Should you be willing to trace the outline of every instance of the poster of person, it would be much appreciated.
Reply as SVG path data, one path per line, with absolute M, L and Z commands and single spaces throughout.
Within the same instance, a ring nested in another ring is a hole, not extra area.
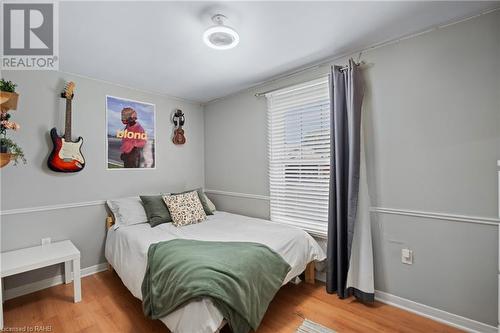
M 154 169 L 156 164 L 155 147 L 156 142 L 155 137 L 155 105 L 148 103 L 110 96 L 106 96 L 107 148 L 107 166 L 108 170 L 131 169 Z

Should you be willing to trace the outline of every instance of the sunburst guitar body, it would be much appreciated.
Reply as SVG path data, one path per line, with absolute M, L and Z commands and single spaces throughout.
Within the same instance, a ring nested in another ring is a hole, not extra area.
M 71 105 L 73 97 L 74 86 L 74 82 L 69 82 L 61 96 L 66 99 L 66 111 L 65 132 L 63 136 L 59 136 L 56 128 L 52 128 L 50 132 L 50 136 L 53 144 L 53 148 L 48 160 L 48 167 L 52 170 L 58 172 L 63 172 L 68 173 L 81 171 L 85 165 L 85 160 L 81 151 L 81 149 L 83 142 L 83 138 L 79 137 L 76 141 L 72 141 L 71 136 Z
M 62 137 L 58 135 L 56 128 L 54 128 L 49 132 L 54 146 L 48 161 L 48 165 L 51 170 L 59 172 L 77 172 L 82 170 L 85 165 L 85 161 L 81 149 L 83 142 L 83 138 L 79 137 L 77 141 L 66 141 L 62 135 Z

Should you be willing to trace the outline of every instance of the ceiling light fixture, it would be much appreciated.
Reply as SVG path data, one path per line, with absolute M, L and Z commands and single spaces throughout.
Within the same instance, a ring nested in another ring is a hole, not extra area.
M 221 14 L 217 14 L 212 17 L 212 21 L 216 24 L 210 27 L 204 32 L 203 37 L 204 42 L 210 47 L 214 49 L 221 50 L 225 50 L 233 48 L 239 43 L 239 36 L 237 32 L 232 28 L 224 24 L 224 20 L 227 20 L 226 16 Z

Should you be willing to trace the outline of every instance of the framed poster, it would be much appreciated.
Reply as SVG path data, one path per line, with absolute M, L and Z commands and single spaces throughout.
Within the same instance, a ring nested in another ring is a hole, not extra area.
M 156 117 L 154 104 L 131 100 L 123 98 L 111 96 L 106 96 L 106 123 L 107 127 L 106 146 L 107 170 L 114 170 L 139 169 L 155 169 L 156 165 L 156 136 L 156 129 L 155 125 Z

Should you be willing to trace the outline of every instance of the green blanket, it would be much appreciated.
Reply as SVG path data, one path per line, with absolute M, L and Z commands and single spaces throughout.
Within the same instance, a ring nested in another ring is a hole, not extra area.
M 234 333 L 247 333 L 251 329 L 256 330 L 260 323 L 270 302 L 281 286 L 290 267 L 280 256 L 263 244 L 242 242 L 216 242 L 177 239 L 153 244 L 149 247 L 147 268 L 142 285 L 143 309 L 145 314 L 154 319 L 162 318 L 188 302 L 203 297 L 209 297 L 228 322 Z

